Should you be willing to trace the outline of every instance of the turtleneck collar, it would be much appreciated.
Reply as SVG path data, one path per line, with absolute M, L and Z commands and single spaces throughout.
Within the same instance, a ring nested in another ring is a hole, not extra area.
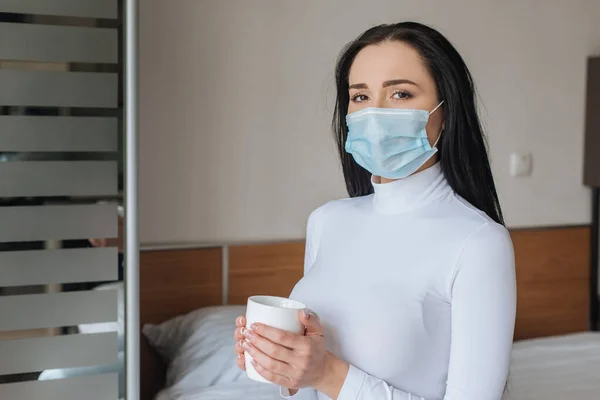
M 416 209 L 431 201 L 443 196 L 452 190 L 445 179 L 439 162 L 434 165 L 422 171 L 402 179 L 387 183 L 376 183 L 371 180 L 375 193 L 373 202 L 376 211 L 386 214 L 397 214 L 407 212 Z

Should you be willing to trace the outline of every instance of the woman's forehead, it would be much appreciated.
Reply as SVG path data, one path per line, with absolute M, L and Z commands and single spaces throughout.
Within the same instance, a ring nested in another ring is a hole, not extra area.
M 362 49 L 357 55 L 350 69 L 349 76 L 349 84 L 356 84 L 365 83 L 370 86 L 373 85 L 381 86 L 383 82 L 393 79 L 407 79 L 412 81 L 424 83 L 428 80 L 433 82 L 418 52 L 412 47 L 400 41 L 388 41 L 383 43 L 375 45 L 370 45 Z

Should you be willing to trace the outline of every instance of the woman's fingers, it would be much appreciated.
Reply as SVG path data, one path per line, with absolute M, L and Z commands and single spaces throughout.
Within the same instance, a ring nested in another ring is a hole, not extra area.
M 245 349 L 243 345 L 244 339 L 240 339 L 242 340 L 237 340 L 235 346 L 234 345 L 234 350 L 236 354 L 236 363 L 239 368 L 243 370 L 245 370 L 245 359 L 244 355 Z
M 284 340 L 284 345 L 280 344 L 273 341 L 252 330 L 245 330 L 244 335 L 248 341 L 263 353 L 276 360 L 282 361 L 287 363 L 293 361 L 294 355 L 291 349 L 285 346 L 285 343 L 290 343 Z M 268 368 L 265 364 L 264 366 Z
M 252 329 L 247 332 L 251 334 L 253 332 L 257 333 L 261 337 L 268 339 L 269 341 L 291 349 L 295 349 L 304 339 L 302 335 L 298 335 L 287 331 L 271 327 L 266 325 L 260 324 L 253 324 Z
M 244 339 L 239 339 L 241 340 L 237 340 L 235 346 L 234 345 L 234 350 L 236 354 L 242 354 L 245 352 L 245 348 L 243 346 Z
M 236 364 L 240 369 L 245 370 L 245 359 L 244 354 L 245 350 L 243 346 L 243 343 L 245 339 L 244 332 L 245 331 L 246 319 L 244 316 L 240 316 L 235 321 L 236 325 L 236 329 L 234 332 L 234 338 L 236 342 L 234 349 L 236 356 Z
M 238 316 L 240 317 L 236 318 L 236 327 L 241 328 L 239 327 L 244 327 L 246 324 L 246 318 L 243 316 Z
M 300 321 L 305 327 L 305 336 L 324 336 L 324 328 L 321 324 L 318 317 L 315 313 L 311 312 L 303 312 L 299 314 Z
M 248 342 L 244 342 L 244 347 L 245 349 L 255 362 L 259 364 L 267 370 L 273 373 L 286 376 L 292 372 L 290 365 L 282 361 L 273 358 L 266 354 L 262 351 L 256 346 L 252 343 Z
M 244 327 L 238 327 L 234 332 L 234 339 L 237 341 L 241 340 L 245 338 L 244 333 L 247 329 Z
M 235 321 L 236 325 L 236 329 L 234 332 L 234 339 L 237 341 L 244 339 L 244 335 L 243 334 L 246 329 L 245 327 L 246 323 L 246 318 L 243 316 L 238 316 Z
M 294 379 L 289 377 L 272 371 L 262 365 L 256 360 L 252 360 L 252 364 L 257 373 L 267 380 L 280 386 L 295 389 L 297 388 L 299 382 Z
M 240 369 L 245 370 L 245 358 L 242 352 L 237 354 L 236 363 L 237 365 Z

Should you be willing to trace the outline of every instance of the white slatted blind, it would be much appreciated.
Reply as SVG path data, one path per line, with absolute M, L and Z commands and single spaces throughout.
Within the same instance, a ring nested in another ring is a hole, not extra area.
M 10 331 L 69 326 L 102 322 L 111 322 L 117 320 L 117 291 L 99 290 L 100 291 L 81 291 L 73 292 L 6 296 L 0 304 L 0 314 L 3 318 L 0 322 L 0 330 Z
M 23 400 L 105 400 L 118 398 L 118 375 L 102 372 L 104 367 L 119 364 L 120 342 L 116 328 L 108 328 L 109 332 L 89 334 L 79 332 L 76 326 L 103 323 L 115 327 L 119 317 L 119 292 L 115 290 L 93 290 L 94 285 L 119 279 L 117 247 L 94 248 L 89 245 L 89 239 L 118 237 L 117 207 L 120 200 L 119 162 L 121 114 L 120 109 L 120 30 L 118 0 L 0 0 L 0 399 Z M 37 380 L 40 371 L 85 368 L 83 376 L 54 380 Z
M 117 248 L 95 248 L 93 249 L 67 249 L 45 250 L 13 251 L 0 252 L 0 274 L 2 286 L 6 287 L 84 282 L 89 281 L 112 281 L 117 280 L 117 269 L 107 268 L 117 257 Z
M 0 87 L 4 90 L 0 91 L 0 104 L 14 106 L 66 107 L 113 108 L 118 107 L 118 74 L 104 73 L 72 72 L 54 72 L 22 70 L 11 70 L 5 69 L 0 71 Z
M 0 115 L 0 150 L 13 152 L 118 152 L 118 119 L 114 117 L 71 117 L 55 116 L 51 117 L 39 116 L 14 116 Z
M 5 12 L 29 14 L 52 15 L 78 17 L 85 17 L 115 19 L 118 17 L 118 4 L 117 0 L 0 0 L 0 12 Z
M 114 364 L 117 360 L 117 350 L 118 342 L 116 333 L 112 332 L 105 333 L 68 335 L 36 338 L 18 339 L 0 342 L 0 352 L 3 356 L 0 360 L 0 374 L 15 374 L 47 369 L 66 368 Z
M 83 238 L 109 238 L 117 236 L 117 209 L 115 204 L 100 204 L 96 205 L 65 205 L 0 207 L 0 242 L 15 242 L 55 240 L 73 240 Z
M 81 394 L 85 392 L 85 400 L 96 400 L 117 399 L 117 376 L 114 374 L 103 374 L 105 375 L 84 376 L 62 380 L 38 381 L 31 382 L 0 385 L 0 398 L 5 399 L 33 399 L 56 400 L 82 400 Z
M 118 30 L 97 28 L 46 25 L 15 23 L 0 23 L 0 53 L 5 60 L 30 60 L 54 62 L 118 63 Z
M 0 170 L 0 182 L 4 182 L 0 187 L 0 197 L 17 196 L 103 196 L 118 195 L 118 167 L 116 161 L 32 161 L 30 162 L 14 162 L 6 163 Z

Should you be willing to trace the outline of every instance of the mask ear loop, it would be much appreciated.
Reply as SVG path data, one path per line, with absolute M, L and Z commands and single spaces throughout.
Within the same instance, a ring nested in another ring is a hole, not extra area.
M 433 114 L 444 102 L 444 100 L 442 100 L 433 110 L 429 112 L 429 115 Z
M 437 145 L 439 141 L 444 130 L 444 128 L 442 127 L 438 135 L 438 137 L 432 147 L 433 148 L 435 148 Z M 444 102 L 444 100 L 443 100 L 428 114 L 430 115 L 434 113 Z
M 443 131 L 444 133 L 444 128 L 441 128 L 440 133 L 439 132 L 438 137 L 432 147 L 432 148 L 436 148 L 437 145 L 441 138 Z

